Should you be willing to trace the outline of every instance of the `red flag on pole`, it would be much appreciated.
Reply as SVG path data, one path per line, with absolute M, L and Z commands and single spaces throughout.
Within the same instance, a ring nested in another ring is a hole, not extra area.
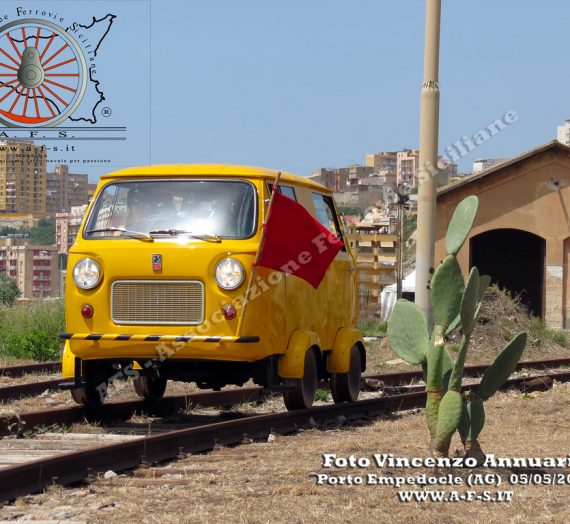
M 305 208 L 293 200 L 274 190 L 273 200 L 270 206 L 269 215 L 265 224 L 265 235 L 257 265 L 292 274 L 307 281 L 316 289 L 324 277 L 327 269 L 343 246 L 343 242 L 308 213 Z

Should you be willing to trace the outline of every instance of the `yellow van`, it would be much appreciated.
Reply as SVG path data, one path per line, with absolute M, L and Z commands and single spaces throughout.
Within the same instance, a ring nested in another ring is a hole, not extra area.
M 265 388 L 282 391 L 287 409 L 307 408 L 312 405 L 319 380 L 330 380 L 334 402 L 354 401 L 359 394 L 360 378 L 367 362 L 361 334 L 355 328 L 357 320 L 357 288 L 355 266 L 330 190 L 310 180 L 282 172 L 278 191 L 302 205 L 309 213 L 344 242 L 317 289 L 296 276 L 257 266 L 246 309 L 243 297 L 262 235 L 264 221 L 277 171 L 233 165 L 166 165 L 130 168 L 103 176 L 69 254 L 66 282 L 66 328 L 63 361 L 64 388 L 70 389 L 75 402 L 97 407 L 105 399 L 108 384 L 119 378 L 133 377 L 137 394 L 154 401 L 163 397 L 168 379 L 195 383 L 201 388 L 218 389 L 227 385 L 242 385 L 251 379 Z

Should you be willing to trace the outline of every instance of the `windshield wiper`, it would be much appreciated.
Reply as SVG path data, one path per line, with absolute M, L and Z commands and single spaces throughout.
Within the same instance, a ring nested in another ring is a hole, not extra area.
M 129 237 L 137 239 L 150 241 L 154 241 L 153 237 L 149 234 L 141 232 L 133 231 L 118 227 L 105 227 L 107 228 L 94 229 L 86 231 L 87 234 L 106 232 L 120 232 L 125 235 Z
M 214 242 L 218 243 L 221 242 L 221 238 L 217 235 L 203 234 L 195 234 L 189 231 L 171 228 L 172 229 L 160 230 L 154 230 L 149 232 L 149 235 L 168 235 L 172 236 L 183 235 L 188 236 L 192 238 L 209 242 Z

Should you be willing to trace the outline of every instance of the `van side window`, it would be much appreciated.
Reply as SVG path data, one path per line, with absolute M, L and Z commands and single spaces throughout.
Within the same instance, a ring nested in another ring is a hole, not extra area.
M 279 186 L 278 186 L 281 193 L 295 201 L 297 200 L 294 188 L 290 186 L 285 186 L 280 184 Z M 269 194 L 271 195 L 273 188 L 273 184 L 269 183 L 268 182 L 268 186 Z
M 312 193 L 312 197 L 316 212 L 316 217 L 319 222 L 344 242 L 339 220 L 336 214 L 332 197 L 316 193 Z M 346 251 L 345 245 L 342 250 Z

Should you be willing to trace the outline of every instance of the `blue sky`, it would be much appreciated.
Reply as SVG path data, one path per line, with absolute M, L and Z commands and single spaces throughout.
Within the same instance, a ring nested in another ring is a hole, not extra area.
M 100 72 L 108 106 L 114 109 L 108 125 L 128 125 L 128 142 L 109 144 L 81 144 L 85 156 L 111 155 L 114 161 L 111 168 L 148 163 L 212 162 L 252 164 L 285 169 L 305 176 L 323 166 L 342 166 L 364 161 L 365 153 L 418 147 L 419 97 L 422 77 L 425 1 L 413 0 L 291 0 L 284 2 L 261 0 L 121 0 L 113 2 L 103 0 L 87 2 L 37 2 L 33 4 L 54 6 L 70 14 L 65 18 L 100 16 L 112 11 L 118 19 L 101 52 Z M 570 116 L 570 37 L 570 2 L 557 0 L 539 3 L 519 0 L 480 1 L 443 0 L 440 72 L 441 99 L 440 150 L 465 135 L 471 136 L 508 111 L 517 111 L 518 120 L 459 162 L 462 170 L 469 170 L 475 157 L 509 157 L 555 138 L 557 126 Z M 94 178 L 110 168 L 96 165 L 85 170 Z M 3 11 L 20 3 L 3 1 Z
M 365 153 L 419 146 L 419 92 L 422 80 L 425 2 L 417 0 L 291 0 L 287 2 L 208 0 L 181 2 L 152 2 L 153 125 L 168 127 L 168 122 L 180 122 L 174 137 L 155 129 L 152 135 L 152 162 L 189 161 L 216 161 L 255 164 L 284 168 L 304 175 L 321 166 L 340 166 L 363 161 Z M 440 72 L 441 95 L 440 150 L 464 135 L 472 135 L 510 110 L 518 112 L 519 120 L 460 162 L 463 169 L 469 169 L 474 158 L 488 156 L 508 157 L 555 138 L 556 126 L 570 116 L 570 37 L 570 3 L 564 1 L 533 2 L 516 0 L 443 1 Z M 165 95 L 173 85 L 168 73 L 178 62 L 181 79 L 177 92 L 186 94 L 186 106 L 173 105 Z M 177 35 L 185 35 L 180 54 L 172 50 Z

